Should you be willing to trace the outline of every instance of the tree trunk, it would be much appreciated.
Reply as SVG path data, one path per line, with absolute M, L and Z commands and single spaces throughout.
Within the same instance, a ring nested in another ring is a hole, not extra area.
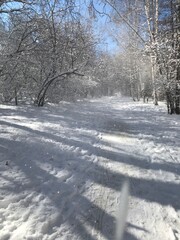
M 18 103 L 18 99 L 16 86 L 14 90 L 15 98 L 15 104 L 17 107 Z
M 156 90 L 156 70 L 157 72 L 156 67 L 156 61 L 152 55 L 151 57 L 151 73 L 152 79 L 153 93 L 154 105 L 158 105 L 157 88 Z
M 49 88 L 52 83 L 57 82 L 55 81 L 59 78 L 65 78 L 70 75 L 75 74 L 73 75 L 84 76 L 83 74 L 77 73 L 77 69 L 72 69 L 74 70 L 70 70 L 66 72 L 64 72 L 58 75 L 54 76 L 47 81 L 45 81 L 38 94 L 37 98 L 35 102 L 36 102 L 38 106 L 43 106 L 44 104 L 45 99 L 46 95 L 47 92 Z
M 175 106 L 175 112 L 176 114 L 180 114 L 180 89 L 178 87 L 178 82 L 176 85 L 176 93 Z

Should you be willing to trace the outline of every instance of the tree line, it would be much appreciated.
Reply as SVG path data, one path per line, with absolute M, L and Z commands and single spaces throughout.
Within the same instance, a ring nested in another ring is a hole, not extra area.
M 119 33 L 115 33 L 114 35 L 118 43 L 123 47 L 124 51 L 119 56 L 126 70 L 124 79 L 127 83 L 124 83 L 128 88 L 132 97 L 138 100 L 141 96 L 145 100 L 147 95 L 152 95 L 154 100 L 154 104 L 158 106 L 158 99 L 166 99 L 168 109 L 168 113 L 173 114 L 173 113 L 180 114 L 180 0 L 124 0 L 120 1 L 112 0 L 104 0 L 102 4 L 107 5 L 111 8 L 111 11 L 103 10 L 104 14 L 110 15 L 111 20 L 116 24 L 116 32 L 119 27 Z M 93 10 L 96 11 L 96 6 L 92 0 Z
M 149 97 L 153 97 L 154 105 L 158 105 L 158 100 L 166 99 L 169 114 L 180 114 L 180 0 L 174 0 L 87 0 L 83 2 L 76 0 L 61 1 L 55 0 L 29 0 L 9 1 L 5 0 L 0 2 L 0 102 L 7 102 L 25 100 L 34 102 L 37 106 L 43 106 L 45 101 L 56 102 L 63 100 L 72 100 L 78 98 L 82 98 L 106 95 L 111 95 L 118 91 L 125 95 L 130 96 L 136 101 L 142 97 L 146 102 Z M 98 45 L 100 40 L 94 32 L 95 25 L 100 16 L 107 17 L 116 31 L 108 31 L 119 46 L 119 51 L 112 54 L 106 51 L 99 50 Z

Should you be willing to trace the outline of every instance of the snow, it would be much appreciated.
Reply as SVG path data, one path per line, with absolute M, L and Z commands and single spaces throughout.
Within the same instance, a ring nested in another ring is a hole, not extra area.
M 158 107 L 150 103 L 134 102 L 127 98 L 116 96 L 76 102 L 71 104 L 64 102 L 58 106 L 52 104 L 42 108 L 27 106 L 12 106 L 0 105 L 0 234 L 0 240 L 79 240 L 83 239 L 92 240 L 115 239 L 115 228 L 121 196 L 121 188 L 125 179 L 129 178 L 130 188 L 127 223 L 123 240 L 180 240 L 180 126 L 179 116 L 167 115 L 165 103 L 161 103 Z

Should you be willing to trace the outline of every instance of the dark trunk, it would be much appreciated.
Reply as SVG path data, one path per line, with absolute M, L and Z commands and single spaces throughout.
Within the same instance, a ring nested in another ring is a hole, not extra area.
M 16 92 L 14 92 L 15 94 L 15 104 L 17 107 L 18 103 L 17 91 L 16 87 L 14 91 Z
M 180 89 L 178 88 L 178 84 L 176 84 L 176 93 L 175 106 L 175 112 L 176 114 L 180 114 Z

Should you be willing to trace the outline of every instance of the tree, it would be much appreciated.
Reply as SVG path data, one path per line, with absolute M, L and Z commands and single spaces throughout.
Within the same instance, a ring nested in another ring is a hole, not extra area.
M 179 3 L 175 1 L 171 1 L 170 0 L 169 5 L 170 12 L 168 20 L 167 18 L 163 19 L 163 25 L 165 21 L 165 26 L 160 33 L 159 36 L 158 43 L 159 41 L 159 66 L 165 90 L 167 101 L 168 111 L 170 114 L 177 113 L 175 114 L 180 114 L 180 81 L 179 70 L 180 62 L 179 60 L 180 56 L 179 54 L 180 50 L 179 37 L 180 37 L 178 29 L 179 27 L 179 21 L 178 16 L 180 11 L 179 9 L 180 4 L 177 4 Z
M 101 3 L 104 4 L 102 12 L 110 17 L 115 23 L 119 25 L 120 30 L 128 33 L 130 39 L 128 48 L 133 45 L 133 51 L 135 52 L 134 44 L 137 50 L 144 50 L 151 63 L 151 72 L 153 92 L 154 104 L 158 105 L 158 95 L 163 95 L 163 87 L 164 83 L 173 82 L 170 88 L 168 87 L 174 102 L 174 109 L 179 109 L 179 56 L 179 46 L 178 41 L 179 43 L 178 31 L 177 14 L 179 2 L 178 0 L 165 1 L 159 0 L 132 0 L 117 2 L 119 1 L 107 0 L 102 0 Z M 163 43 L 162 37 L 165 32 L 169 32 L 168 35 L 171 35 L 171 39 L 166 37 L 166 42 Z M 133 93 L 136 80 L 131 78 L 131 87 Z M 162 73 L 163 66 L 168 72 L 171 68 L 171 73 L 170 75 Z M 169 61 L 166 56 L 171 52 L 171 60 Z M 172 113 L 178 113 L 180 110 L 173 110 Z M 172 10 L 176 4 L 176 13 Z M 106 5 L 110 6 L 111 10 L 107 10 Z M 128 64 L 136 66 L 134 61 L 133 64 Z M 170 45 L 172 45 L 170 51 L 169 49 Z M 163 49 L 163 58 L 161 51 Z M 168 84 L 165 84 L 167 90 Z M 136 78 L 140 78 L 139 74 Z M 91 3 L 94 7 L 96 5 Z M 164 48 L 166 44 L 167 49 Z M 132 53 L 132 46 L 130 52 Z M 169 67 L 165 67 L 167 64 Z M 125 47 L 126 51 L 127 47 Z M 132 75 L 132 71 L 130 71 Z
M 46 96 L 49 100 L 57 98 L 58 99 L 57 89 L 59 89 L 59 94 L 65 94 L 60 90 L 68 87 L 68 81 L 73 74 L 80 77 L 85 73 L 90 74 L 90 68 L 92 68 L 92 63 L 95 58 L 95 40 L 89 23 L 82 22 L 80 16 L 73 1 L 63 2 L 45 0 L 41 0 L 31 12 L 27 14 L 26 10 L 21 8 L 21 11 L 12 11 L 9 15 L 8 21 L 9 25 L 5 31 L 7 35 L 6 42 L 2 54 L 3 59 L 2 64 L 2 72 L 3 76 L 1 80 L 4 86 L 3 95 L 7 92 L 10 100 L 15 97 L 17 103 L 18 96 L 26 95 L 26 97 L 30 97 L 36 102 L 38 106 L 43 106 Z M 56 92 L 56 97 L 52 95 Z M 56 91 L 52 90 L 56 87 Z M 61 99 L 62 95 L 58 97 Z
M 36 2 L 33 0 L 1 0 L 0 5 L 0 14 L 10 14 L 16 12 L 20 12 L 26 10 L 27 10 Z

